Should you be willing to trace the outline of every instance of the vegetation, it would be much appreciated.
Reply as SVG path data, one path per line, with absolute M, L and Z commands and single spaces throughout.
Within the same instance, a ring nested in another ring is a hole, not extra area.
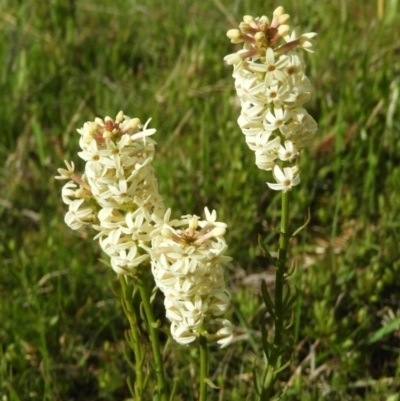
M 0 258 L 1 268 L 0 291 L 0 394 L 4 400 L 127 400 L 131 396 L 125 379 L 133 374 L 124 358 L 126 319 L 115 292 L 119 281 L 90 235 L 73 232 L 63 222 L 66 209 L 60 198 L 61 184 L 53 179 L 64 160 L 77 160 L 77 128 L 97 116 L 116 115 L 119 110 L 145 121 L 151 116 L 158 148 L 154 165 L 164 200 L 176 217 L 189 213 L 201 214 L 205 206 L 218 211 L 218 219 L 228 223 L 227 240 L 232 261 L 225 275 L 233 295 L 232 309 L 227 316 L 234 324 L 236 339 L 228 348 L 210 352 L 210 378 L 220 389 L 210 389 L 210 400 L 252 400 L 254 395 L 252 377 L 254 360 L 261 360 L 262 299 L 259 285 L 263 278 L 273 289 L 273 272 L 257 243 L 259 233 L 272 252 L 277 243 L 280 217 L 280 193 L 272 192 L 265 183 L 269 178 L 254 165 L 254 153 L 248 149 L 236 121 L 239 111 L 230 69 L 221 59 L 233 50 L 225 31 L 236 27 L 244 14 L 269 15 L 276 6 L 257 0 L 191 2 L 183 0 L 56 1 L 49 2 L 0 0 L 0 110 L 2 133 L 0 141 Z M 292 365 L 282 376 L 281 386 L 289 385 L 286 400 L 339 400 L 400 401 L 400 193 L 399 89 L 400 83 L 400 16 L 398 0 L 344 0 L 340 1 L 285 0 L 281 3 L 304 32 L 318 31 L 316 53 L 305 57 L 315 94 L 307 109 L 320 125 L 312 149 L 302 154 L 302 183 L 291 192 L 291 229 L 303 225 L 310 207 L 311 223 L 290 245 L 291 258 L 296 254 L 298 267 L 290 282 L 299 289 L 294 325 L 296 347 Z M 177 344 L 162 337 L 168 376 L 186 378 L 178 382 L 176 400 L 197 400 L 197 349 Z M 157 317 L 165 321 L 162 298 L 158 293 L 155 303 Z

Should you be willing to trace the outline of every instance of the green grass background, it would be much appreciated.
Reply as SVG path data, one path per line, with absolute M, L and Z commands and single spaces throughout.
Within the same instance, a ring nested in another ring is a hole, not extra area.
M 400 129 L 399 106 L 400 58 L 399 2 L 395 0 L 284 0 L 280 3 L 257 0 L 156 1 L 0 0 L 0 317 L 0 394 L 3 400 L 125 400 L 130 397 L 125 381 L 131 373 L 123 357 L 123 331 L 128 325 L 112 289 L 118 287 L 114 272 L 99 260 L 102 256 L 90 233 L 74 233 L 62 222 L 66 209 L 60 198 L 61 185 L 52 178 L 65 159 L 75 161 L 80 169 L 76 128 L 97 116 L 116 115 L 119 110 L 145 121 L 152 116 L 151 126 L 157 128 L 158 151 L 154 162 L 161 192 L 176 217 L 188 213 L 201 214 L 204 207 L 215 208 L 228 226 L 229 254 L 234 258 L 225 275 L 233 296 L 233 310 L 226 315 L 235 324 L 236 341 L 226 350 L 213 349 L 210 368 L 211 378 L 221 389 L 210 391 L 210 400 L 253 400 L 252 371 L 254 360 L 262 361 L 259 281 L 273 274 L 256 243 L 260 233 L 272 252 L 276 248 L 281 196 L 266 187 L 269 174 L 258 170 L 236 122 L 239 113 L 230 69 L 221 59 L 236 50 L 224 34 L 246 14 L 270 16 L 276 6 L 283 5 L 292 18 L 292 25 L 319 33 L 315 54 L 306 56 L 308 74 L 316 90 L 307 108 L 320 125 L 315 142 L 301 155 L 302 183 L 292 191 L 291 229 L 302 225 L 310 207 L 312 219 L 307 229 L 291 244 L 291 256 L 296 256 L 299 266 L 291 282 L 301 289 L 294 326 L 296 343 L 293 364 L 282 378 L 282 384 L 290 383 L 287 400 L 400 400 Z M 166 351 L 168 378 L 179 377 L 177 401 L 196 399 L 197 350 L 170 343 Z M 157 313 L 162 318 L 162 298 L 156 300 Z

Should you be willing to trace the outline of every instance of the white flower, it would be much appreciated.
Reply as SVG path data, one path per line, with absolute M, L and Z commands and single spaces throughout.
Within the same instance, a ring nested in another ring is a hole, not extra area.
M 275 165 L 275 159 L 278 157 L 275 155 L 271 155 L 266 153 L 260 152 L 256 152 L 255 156 L 256 156 L 255 164 L 256 164 L 258 168 L 264 170 L 269 171 L 273 169 Z
M 300 183 L 300 178 L 298 174 L 298 171 L 297 167 L 292 168 L 292 167 L 284 167 L 282 172 L 281 168 L 276 164 L 273 171 L 274 178 L 276 179 L 277 183 L 266 183 L 270 188 L 274 190 L 281 190 L 285 192 L 292 189 L 292 187 Z
M 278 151 L 278 155 L 280 160 L 285 161 L 289 161 L 291 162 L 296 156 L 299 153 L 297 149 L 294 145 L 292 141 L 285 141 L 284 146 L 281 145 L 279 150 Z
M 176 278 L 168 288 L 168 296 L 172 296 L 178 299 L 185 299 L 193 297 L 196 293 L 198 288 L 198 284 L 187 277 L 177 278 L 174 276 L 170 276 Z
M 313 32 L 301 34 L 299 28 L 295 28 L 290 35 L 285 36 L 284 39 L 287 43 L 298 41 L 300 47 L 309 52 L 313 52 L 314 51 L 310 49 L 315 43 L 316 42 L 312 39 L 318 34 L 314 32 Z
M 278 156 L 276 152 L 279 148 L 280 144 L 280 138 L 277 136 L 270 140 L 271 135 L 271 131 L 264 131 L 259 134 L 254 138 L 246 138 L 246 141 L 250 149 L 256 152 L 263 153 L 275 158 Z
M 279 81 L 275 80 L 271 82 L 270 86 L 266 88 L 266 91 L 265 96 L 268 103 L 273 103 L 275 107 L 282 107 L 282 106 L 287 99 L 288 97 L 288 85 L 285 83 L 280 83 Z
M 66 161 L 64 161 L 67 167 L 67 170 L 60 168 L 57 171 L 59 172 L 60 176 L 55 176 L 55 179 L 62 180 L 70 180 L 72 175 L 74 174 L 75 167 L 74 162 L 69 162 L 65 160 Z
M 266 131 L 270 131 L 271 132 L 277 129 L 278 129 L 282 132 L 283 129 L 284 131 L 285 124 L 289 119 L 290 117 L 289 112 L 285 109 L 281 107 L 282 108 L 275 108 L 272 114 L 271 110 L 268 110 L 267 115 L 266 113 L 264 127 Z
M 178 326 L 177 324 L 172 324 L 171 327 L 171 333 L 174 339 L 179 343 L 183 345 L 184 345 L 188 344 L 194 341 L 197 337 L 193 332 L 189 330 L 185 327 Z
M 79 152 L 77 153 L 81 158 L 86 161 L 86 173 L 91 172 L 87 176 L 93 177 L 97 177 L 103 175 L 107 167 L 108 156 L 111 156 L 111 151 L 106 149 L 100 149 L 96 141 L 97 140 L 92 139 L 85 151 Z
M 77 188 L 77 184 L 72 181 L 70 181 L 64 185 L 62 189 L 62 198 L 64 203 L 68 205 L 74 203 L 76 199 L 76 195 L 75 195 Z
M 184 301 L 184 304 L 185 310 L 183 310 L 183 314 L 186 318 L 190 318 L 195 320 L 199 319 L 203 320 L 204 316 L 208 309 L 208 303 L 204 303 L 202 297 L 198 295 L 195 295 L 194 300 L 188 300 Z
M 266 115 L 269 110 L 267 106 L 265 105 L 253 105 L 249 103 L 243 105 L 242 109 L 242 113 L 243 117 L 248 121 L 246 122 L 253 124 L 262 123 L 262 122 Z
M 111 265 L 114 271 L 118 274 L 125 274 L 139 265 L 145 260 L 149 258 L 148 254 L 140 255 L 137 251 L 136 245 L 128 249 L 130 250 L 121 250 L 118 255 L 114 255 L 111 258 Z
M 86 225 L 90 224 L 93 218 L 93 210 L 89 207 L 82 207 L 85 201 L 84 199 L 78 199 L 74 201 L 69 205 L 69 210 L 65 216 L 65 222 L 72 230 L 77 230 Z
M 242 56 L 241 58 L 240 55 L 236 53 L 233 54 L 231 54 L 224 57 L 224 59 L 227 63 L 229 65 L 233 65 L 238 64 L 242 62 L 243 62 Z
M 132 239 L 139 241 L 150 241 L 150 236 L 149 234 L 153 229 L 149 222 L 145 220 L 145 216 L 141 212 L 141 210 L 138 210 L 134 213 L 128 213 L 125 218 L 126 227 L 121 225 L 121 229 L 123 233 L 131 235 Z
M 287 79 L 287 74 L 285 68 L 289 60 L 286 56 L 282 56 L 276 60 L 273 49 L 269 47 L 266 52 L 265 63 L 258 63 L 248 62 L 248 68 L 252 71 L 257 72 L 261 72 L 265 73 L 264 83 L 267 88 L 272 82 L 275 78 L 279 81 L 283 82 Z
M 233 338 L 233 328 L 231 322 L 225 319 L 218 319 L 218 322 L 222 324 L 223 327 L 217 331 L 215 335 L 218 337 L 217 343 L 223 348 L 227 347 L 232 342 Z
M 109 189 L 112 194 L 112 198 L 118 203 L 121 204 L 126 203 L 132 201 L 132 196 L 134 192 L 136 185 L 136 183 L 132 183 L 128 189 L 127 181 L 125 180 L 121 180 L 116 184 L 118 185 L 111 185 L 110 184 Z

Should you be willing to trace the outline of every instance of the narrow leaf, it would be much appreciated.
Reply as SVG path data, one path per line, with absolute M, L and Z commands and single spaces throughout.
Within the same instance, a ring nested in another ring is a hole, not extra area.
M 286 305 L 291 294 L 291 289 L 289 284 L 287 283 L 283 283 L 285 284 L 287 289 L 285 295 L 284 294 L 283 305 L 285 309 L 285 305 Z
M 385 336 L 400 328 L 400 316 L 399 316 L 396 318 L 385 326 L 384 326 L 378 330 L 371 336 L 369 338 L 367 341 L 368 345 L 374 343 L 378 341 Z
M 291 319 L 288 325 L 286 327 L 285 325 L 285 330 L 286 330 L 290 329 L 293 325 L 294 321 L 294 313 L 292 310 Z
M 157 329 L 161 326 L 161 322 L 158 318 L 157 321 L 152 323 L 151 324 L 152 327 L 156 329 Z
M 45 152 L 42 137 L 43 135 L 42 130 L 38 122 L 34 119 L 31 122 L 31 126 L 37 146 L 36 146 L 39 158 L 40 163 L 42 167 L 45 165 Z
M 261 326 L 262 340 L 263 348 L 268 361 L 270 358 L 270 344 L 268 340 L 268 332 L 267 332 L 265 324 L 262 324 Z
M 274 373 L 275 375 L 282 371 L 288 367 L 292 361 L 292 359 L 291 359 L 283 365 L 281 366 L 276 370 L 275 371 Z
M 265 280 L 262 280 L 261 287 L 262 296 L 267 309 L 270 314 L 274 319 L 275 316 L 275 308 L 272 300 L 268 291 L 268 289 Z
M 295 287 L 295 293 L 289 300 L 285 306 L 285 310 L 290 310 L 292 306 L 297 299 L 299 294 L 297 287 Z
M 276 259 L 272 257 L 272 256 L 267 249 L 264 243 L 263 243 L 261 235 L 259 235 L 258 238 L 258 243 L 264 255 L 273 266 L 276 266 Z
M 158 288 L 159 287 L 155 286 L 152 291 L 150 298 L 150 302 L 152 305 L 157 294 Z
M 292 276 L 295 271 L 297 266 L 297 262 L 296 259 L 294 259 L 289 269 L 285 274 L 285 277 L 289 277 Z
M 173 382 L 173 386 L 170 397 L 169 401 L 174 401 L 176 392 L 177 391 L 178 379 L 179 378 L 174 378 Z
M 253 367 L 253 376 L 254 386 L 256 393 L 260 398 L 261 395 L 261 385 L 258 373 L 256 368 L 256 364 L 254 364 Z
M 210 380 L 211 379 L 206 378 L 205 377 L 204 381 L 210 388 L 219 390 L 221 388 L 217 386 Z
M 135 387 L 137 386 L 132 385 L 132 381 L 130 377 L 127 377 L 127 383 L 130 393 L 134 398 L 137 394 L 135 394 L 134 386 Z
M 291 238 L 295 237 L 298 234 L 305 228 L 306 228 L 308 224 L 309 224 L 311 219 L 311 215 L 310 208 L 308 208 L 308 217 L 305 223 L 294 232 L 291 236 Z

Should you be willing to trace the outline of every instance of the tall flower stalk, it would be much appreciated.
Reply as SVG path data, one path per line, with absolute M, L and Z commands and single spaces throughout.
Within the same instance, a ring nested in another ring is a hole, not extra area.
M 222 349 L 231 343 L 233 336 L 231 323 L 227 320 L 219 317 L 229 308 L 230 300 L 230 294 L 225 286 L 223 267 L 232 259 L 224 255 L 227 249 L 224 237 L 227 224 L 216 221 L 217 215 L 215 211 L 211 213 L 205 208 L 205 221 L 194 215 L 187 215 L 178 220 L 170 220 L 171 210 L 167 211 L 164 218 L 156 221 L 158 228 L 152 232 L 152 239 L 151 248 L 143 246 L 149 253 L 152 260 L 152 271 L 157 286 L 163 293 L 165 297 L 166 316 L 170 320 L 172 337 L 180 344 L 187 345 L 196 341 L 199 345 L 200 362 L 199 387 L 199 401 L 206 401 L 207 397 L 208 367 L 208 343 L 218 343 Z
M 224 255 L 228 247 L 224 239 L 227 224 L 216 221 L 216 211 L 211 212 L 205 207 L 205 221 L 194 215 L 184 215 L 181 219 L 171 220 L 171 209 L 165 210 L 151 163 L 154 157 L 155 141 L 150 138 L 157 130 L 147 128 L 148 122 L 143 126 L 138 118 L 132 119 L 120 112 L 115 119 L 108 117 L 88 122 L 79 130 L 81 151 L 77 154 L 86 162 L 83 176 L 76 174 L 74 163 L 65 162 L 68 169 L 59 169 L 58 179 L 67 181 L 62 190 L 63 201 L 70 207 L 65 217 L 66 224 L 75 231 L 89 226 L 99 232 L 95 237 L 103 250 L 110 258 L 111 267 L 119 275 L 122 288 L 121 301 L 130 326 L 126 339 L 135 356 L 135 362 L 128 361 L 135 371 L 135 383 L 128 381 L 131 392 L 138 401 L 146 399 L 145 393 L 149 379 L 149 372 L 145 370 L 146 351 L 141 341 L 144 333 L 141 322 L 142 317 L 150 340 L 153 358 L 153 368 L 157 381 L 155 400 L 164 401 L 169 400 L 158 332 L 159 323 L 155 318 L 150 297 L 150 288 L 146 274 L 152 272 L 156 286 L 164 293 L 166 314 L 171 323 L 171 335 L 179 344 L 186 345 L 197 341 L 200 355 L 199 388 L 200 400 L 205 401 L 207 397 L 208 369 L 208 343 L 217 343 L 223 348 L 230 344 L 233 338 L 231 322 L 220 317 L 229 307 L 230 295 L 225 286 L 223 268 L 231 259 Z M 140 303 L 139 308 L 134 304 L 139 297 Z
M 274 334 L 269 336 L 264 326 L 261 330 L 266 363 L 263 375 L 255 378 L 256 389 L 260 400 L 265 401 L 270 400 L 278 375 L 290 362 L 290 356 L 287 361 L 289 332 L 291 324 L 288 320 L 292 306 L 296 299 L 296 294 L 292 295 L 287 279 L 291 273 L 287 267 L 287 255 L 289 239 L 299 231 L 289 235 L 289 192 L 300 183 L 299 157 L 301 152 L 317 131 L 317 124 L 303 106 L 310 99 L 312 87 L 305 73 L 305 64 L 302 51 L 312 52 L 313 39 L 317 33 L 300 34 L 297 28 L 292 30 L 287 23 L 291 17 L 279 6 L 273 13 L 272 20 L 265 16 L 255 18 L 246 14 L 238 29 L 232 29 L 226 32 L 232 43 L 243 44 L 243 48 L 236 52 L 225 57 L 225 61 L 234 67 L 233 75 L 237 94 L 240 100 L 241 110 L 238 123 L 244 135 L 249 148 L 255 152 L 255 162 L 258 168 L 272 172 L 274 182 L 266 182 L 270 189 L 282 192 L 281 221 L 277 260 L 272 257 L 260 240 L 260 245 L 265 255 L 276 270 L 275 293 L 271 296 L 264 281 L 261 288 L 264 302 L 274 326 Z
M 110 258 L 111 266 L 116 273 L 131 279 L 143 306 L 145 322 L 151 341 L 154 368 L 157 380 L 157 396 L 160 401 L 168 401 L 168 396 L 162 357 L 155 319 L 150 301 L 149 290 L 143 278 L 145 266 L 149 264 L 149 255 L 140 246 L 151 241 L 150 233 L 154 230 L 154 216 L 163 216 L 165 211 L 162 199 L 158 192 L 156 179 L 151 163 L 154 157 L 155 141 L 150 138 L 157 130 L 147 128 L 148 124 L 142 125 L 138 118 L 130 118 L 120 111 L 115 119 L 108 117 L 85 123 L 78 131 L 81 136 L 79 142 L 82 151 L 77 154 L 86 162 L 83 176 L 76 175 L 74 163 L 66 162 L 67 169 L 58 169 L 60 174 L 57 179 L 68 180 L 62 190 L 62 196 L 69 209 L 65 216 L 65 222 L 70 228 L 77 230 L 88 226 L 99 232 L 94 239 L 99 241 L 100 246 Z M 130 325 L 130 332 L 127 339 L 135 355 L 135 385 L 133 391 L 137 399 L 144 399 L 144 392 L 148 378 L 143 372 L 145 353 L 141 344 L 140 316 L 131 304 L 133 300 L 128 291 L 127 283 L 124 278 L 121 282 L 122 288 L 122 303 Z

